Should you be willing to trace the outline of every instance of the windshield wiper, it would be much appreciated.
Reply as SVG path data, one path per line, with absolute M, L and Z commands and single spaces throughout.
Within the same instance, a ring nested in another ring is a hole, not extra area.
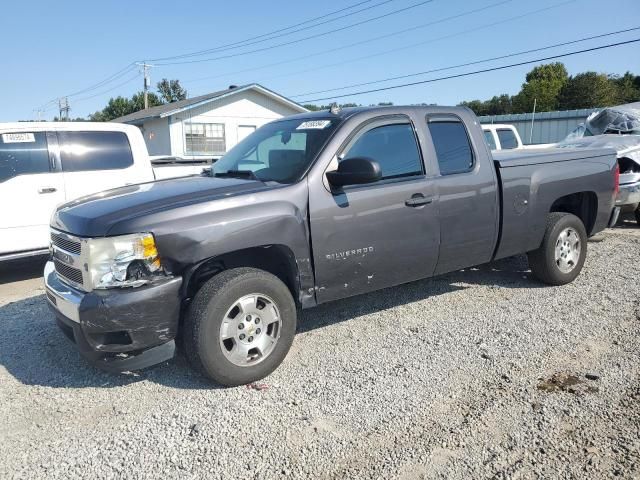
M 218 177 L 243 178 L 247 178 L 260 181 L 260 179 L 255 175 L 253 171 L 249 170 L 229 170 L 225 172 L 217 172 L 212 175 Z

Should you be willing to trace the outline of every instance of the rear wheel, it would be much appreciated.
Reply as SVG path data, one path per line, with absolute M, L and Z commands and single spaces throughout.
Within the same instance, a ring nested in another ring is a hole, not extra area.
M 635 211 L 635 217 L 638 224 L 639 226 L 640 224 L 640 205 Z
M 571 282 L 578 276 L 584 264 L 587 250 L 587 236 L 585 228 L 581 220 L 573 214 L 557 212 L 549 214 L 545 234 L 541 246 L 536 250 L 528 253 L 529 264 L 534 275 L 543 282 L 552 285 L 563 285 Z
M 210 378 L 223 385 L 234 386 L 249 383 L 265 377 L 277 368 L 286 356 L 292 343 L 296 328 L 296 307 L 288 288 L 280 279 L 267 272 L 251 268 L 240 268 L 225 271 L 213 277 L 199 290 L 190 306 L 184 325 L 184 340 L 186 354 L 193 366 Z

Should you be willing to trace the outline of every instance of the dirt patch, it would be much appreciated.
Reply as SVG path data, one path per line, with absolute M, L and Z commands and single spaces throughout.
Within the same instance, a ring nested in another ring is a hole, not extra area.
M 592 374 L 588 374 L 583 377 L 576 374 L 565 372 L 557 372 L 547 379 L 541 378 L 537 388 L 542 391 L 547 392 L 556 392 L 561 391 L 575 394 L 598 393 L 598 387 L 592 384 L 598 377 Z

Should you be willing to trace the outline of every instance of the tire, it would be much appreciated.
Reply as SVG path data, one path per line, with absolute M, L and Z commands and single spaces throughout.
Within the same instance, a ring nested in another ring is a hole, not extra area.
M 184 346 L 186 355 L 193 367 L 209 378 L 224 386 L 236 386 L 253 382 L 269 375 L 281 364 L 288 352 L 295 336 L 297 317 L 296 306 L 288 287 L 277 277 L 267 272 L 252 268 L 238 268 L 224 271 L 208 280 L 196 294 L 188 310 L 184 325 Z M 279 319 L 272 322 L 273 317 Z
M 634 215 L 635 213 L 635 218 L 639 226 L 640 226 L 640 206 L 635 210 Z
M 528 259 L 530 267 L 534 276 L 544 283 L 558 286 L 572 282 L 579 274 L 584 264 L 587 251 L 587 235 L 584 225 L 580 219 L 574 215 L 568 213 L 557 212 L 548 215 L 544 238 L 539 248 L 528 253 Z

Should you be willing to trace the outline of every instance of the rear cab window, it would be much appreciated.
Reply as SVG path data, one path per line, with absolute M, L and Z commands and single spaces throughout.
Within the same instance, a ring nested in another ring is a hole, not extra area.
M 474 168 L 475 162 L 474 154 L 466 128 L 460 117 L 453 116 L 444 116 L 428 117 L 427 120 L 428 127 L 435 150 L 441 175 L 448 175 L 469 172 Z
M 497 146 L 494 138 L 493 133 L 491 130 L 485 130 L 483 131 L 485 138 L 485 139 L 488 145 L 491 150 L 496 150 Z
M 60 149 L 60 156 L 63 172 L 72 172 L 124 169 L 133 165 L 133 156 L 127 135 L 123 132 L 87 131 L 59 131 L 58 138 Z
M 497 129 L 497 133 L 500 143 L 502 149 L 513 149 L 518 148 L 518 142 L 515 134 L 512 130 L 508 129 Z
M 414 176 L 424 174 L 423 163 L 413 127 L 409 120 L 392 120 L 386 121 L 382 119 L 374 121 L 372 126 L 366 127 L 347 147 L 340 161 L 356 157 L 365 157 L 375 160 L 380 165 L 382 174 L 381 180 Z
M 48 173 L 50 172 L 50 164 L 47 140 L 45 132 L 17 132 L 13 133 L 4 133 L 0 134 L 0 183 L 21 175 Z

